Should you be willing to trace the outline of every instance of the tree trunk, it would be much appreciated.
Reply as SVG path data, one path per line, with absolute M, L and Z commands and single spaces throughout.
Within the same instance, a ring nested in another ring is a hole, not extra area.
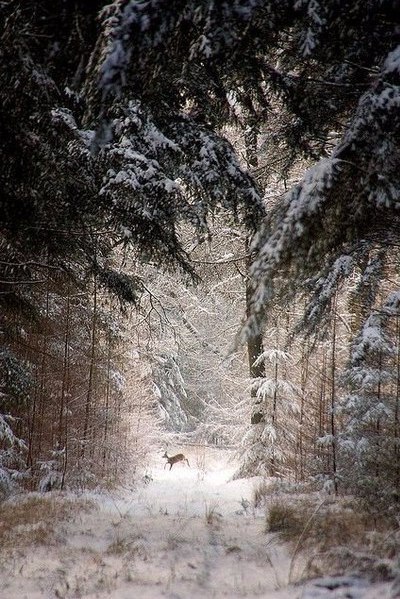
M 63 433 L 63 423 L 65 412 L 65 400 L 67 391 L 69 376 L 69 354 L 70 332 L 70 296 L 69 287 L 68 285 L 67 296 L 65 322 L 64 348 L 62 381 L 59 411 L 58 434 L 58 442 L 60 447 L 62 446 L 64 438 Z
M 397 366 L 396 389 L 395 401 L 394 422 L 394 453 L 395 457 L 396 479 L 396 484 L 397 488 L 400 488 L 400 458 L 399 435 L 400 430 L 399 419 L 400 391 L 400 320 L 398 315 L 396 321 L 397 356 Z
M 109 330 L 108 337 L 107 367 L 106 395 L 105 400 L 105 419 L 104 426 L 103 449 L 103 462 L 102 466 L 103 470 L 103 477 L 106 470 L 107 461 L 109 453 L 107 446 L 108 441 L 109 429 L 109 421 L 110 399 L 111 368 L 111 356 L 112 350 L 111 337 L 111 333 Z
M 336 495 L 338 491 L 337 482 L 337 454 L 336 431 L 335 413 L 336 405 L 336 386 L 335 382 L 336 374 L 336 338 L 337 340 L 336 320 L 337 298 L 335 294 L 334 304 L 333 308 L 334 308 L 332 328 L 332 342 L 331 365 L 331 391 L 330 414 L 330 431 L 332 438 L 332 471 L 335 493 Z
M 306 351 L 304 352 L 305 346 L 302 347 L 301 370 L 301 401 L 299 419 L 298 439 L 296 455 L 297 453 L 298 468 L 296 477 L 296 481 L 303 481 L 305 476 L 305 446 L 304 437 L 305 403 L 305 397 L 308 378 L 309 366 L 309 348 L 307 343 Z
M 265 378 L 265 367 L 263 361 L 255 366 L 255 362 L 264 350 L 262 332 L 259 332 L 247 341 L 247 349 L 249 365 L 249 371 L 250 379 L 254 379 Z M 250 170 L 258 167 L 257 142 L 257 127 L 255 123 L 249 126 L 244 135 L 246 151 L 246 159 Z M 246 267 L 247 274 L 246 279 L 246 314 L 249 318 L 252 309 L 251 300 L 254 288 L 254 283 L 251 278 L 250 273 L 251 257 L 249 254 L 250 251 L 251 239 L 247 237 L 245 246 L 247 258 Z M 257 397 L 257 389 L 251 386 L 251 396 L 253 399 L 253 409 L 251 417 L 251 424 L 258 424 L 265 421 L 265 412 L 262 405 L 263 401 L 262 398 Z
M 96 347 L 96 337 L 97 315 L 97 278 L 94 274 L 93 308 L 91 334 L 91 349 L 90 354 L 89 375 L 85 406 L 84 421 L 82 444 L 81 457 L 84 458 L 86 453 L 86 447 L 89 441 L 89 430 L 91 409 L 93 396 L 95 367 Z
M 43 434 L 45 415 L 45 398 L 44 400 L 45 391 L 47 367 L 48 337 L 48 329 L 45 329 L 43 333 L 43 339 L 41 351 L 42 351 L 42 357 L 40 369 L 40 379 L 37 406 L 36 404 L 37 435 L 37 452 L 36 456 L 40 458 L 43 444 Z M 47 279 L 46 288 L 46 299 L 45 320 L 47 326 L 49 322 L 49 306 L 50 300 L 49 279 Z

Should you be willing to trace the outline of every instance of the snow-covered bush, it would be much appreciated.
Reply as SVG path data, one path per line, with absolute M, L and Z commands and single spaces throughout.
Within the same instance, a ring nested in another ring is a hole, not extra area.
M 23 476 L 23 471 L 25 463 L 24 456 L 26 448 L 25 443 L 14 434 L 10 425 L 13 421 L 13 417 L 0 414 L 0 500 L 6 497 L 18 488 L 18 482 Z
M 26 477 L 26 443 L 14 433 L 18 420 L 13 414 L 18 413 L 19 407 L 27 405 L 31 380 L 29 370 L 26 365 L 20 360 L 8 349 L 3 347 L 0 351 L 0 498 L 6 497 L 18 488 L 18 482 Z

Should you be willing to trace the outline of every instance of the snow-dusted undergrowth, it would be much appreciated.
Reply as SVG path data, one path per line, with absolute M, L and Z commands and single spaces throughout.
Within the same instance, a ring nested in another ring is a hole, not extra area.
M 137 597 L 141 599 L 192 599 L 258 597 L 273 599 L 379 598 L 389 597 L 389 586 L 381 585 L 372 587 L 357 578 L 325 579 L 302 585 L 287 587 L 291 558 L 287 548 L 278 542 L 276 536 L 265 534 L 265 516 L 262 510 L 254 510 L 252 502 L 253 487 L 257 480 L 230 480 L 236 466 L 226 451 L 194 448 L 183 448 L 192 467 L 177 463 L 171 471 L 163 468 L 164 462 L 160 455 L 155 456 L 140 488 L 122 490 L 118 493 L 86 494 L 64 520 L 54 524 L 51 534 L 41 540 L 35 537 L 35 544 L 19 544 L 0 550 L 1 597 L 9 599 L 79 599 L 131 599 Z M 92 510 L 82 509 L 82 499 L 88 499 L 95 505 Z M 294 567 L 294 578 L 301 576 L 301 560 Z M 54 495 L 53 502 L 65 502 L 65 498 Z M 18 527 L 34 527 L 39 523 L 29 523 Z

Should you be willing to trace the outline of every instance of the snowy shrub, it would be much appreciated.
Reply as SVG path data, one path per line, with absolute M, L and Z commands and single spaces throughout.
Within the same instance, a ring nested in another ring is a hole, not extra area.
M 65 457 L 65 449 L 60 450 L 53 450 L 51 453 L 51 459 L 46 461 L 39 462 L 41 476 L 38 485 L 38 490 L 43 493 L 48 492 L 54 489 L 60 488 L 62 484 L 63 476 L 62 474 Z
M 0 415 L 0 499 L 6 497 L 18 488 L 18 481 L 24 477 L 22 470 L 24 463 L 23 457 L 26 449 L 26 445 L 23 441 L 16 437 L 11 428 L 10 424 L 13 420 L 10 416 Z

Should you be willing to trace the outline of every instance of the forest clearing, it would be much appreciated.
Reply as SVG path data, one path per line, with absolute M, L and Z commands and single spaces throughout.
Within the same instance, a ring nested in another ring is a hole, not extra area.
M 277 534 L 266 532 L 265 508 L 254 506 L 254 489 L 259 481 L 255 479 L 231 480 L 236 466 L 229 451 L 204 448 L 185 448 L 192 467 L 178 465 L 171 471 L 162 467 L 160 456 L 153 456 L 153 467 L 148 468 L 145 481 L 136 489 L 97 493 L 33 495 L 10 504 L 9 509 L 25 506 L 28 518 L 15 523 L 15 530 L 1 531 L 0 572 L 3 597 L 9 599 L 131 599 L 135 597 L 146 599 L 256 598 L 281 599 L 369 599 L 390 597 L 391 584 L 371 583 L 353 573 L 342 577 L 322 577 L 314 581 L 300 583 L 308 554 L 293 555 L 294 546 L 283 542 Z M 290 502 L 290 498 L 275 492 L 275 501 Z M 29 504 L 37 514 L 29 521 Z

